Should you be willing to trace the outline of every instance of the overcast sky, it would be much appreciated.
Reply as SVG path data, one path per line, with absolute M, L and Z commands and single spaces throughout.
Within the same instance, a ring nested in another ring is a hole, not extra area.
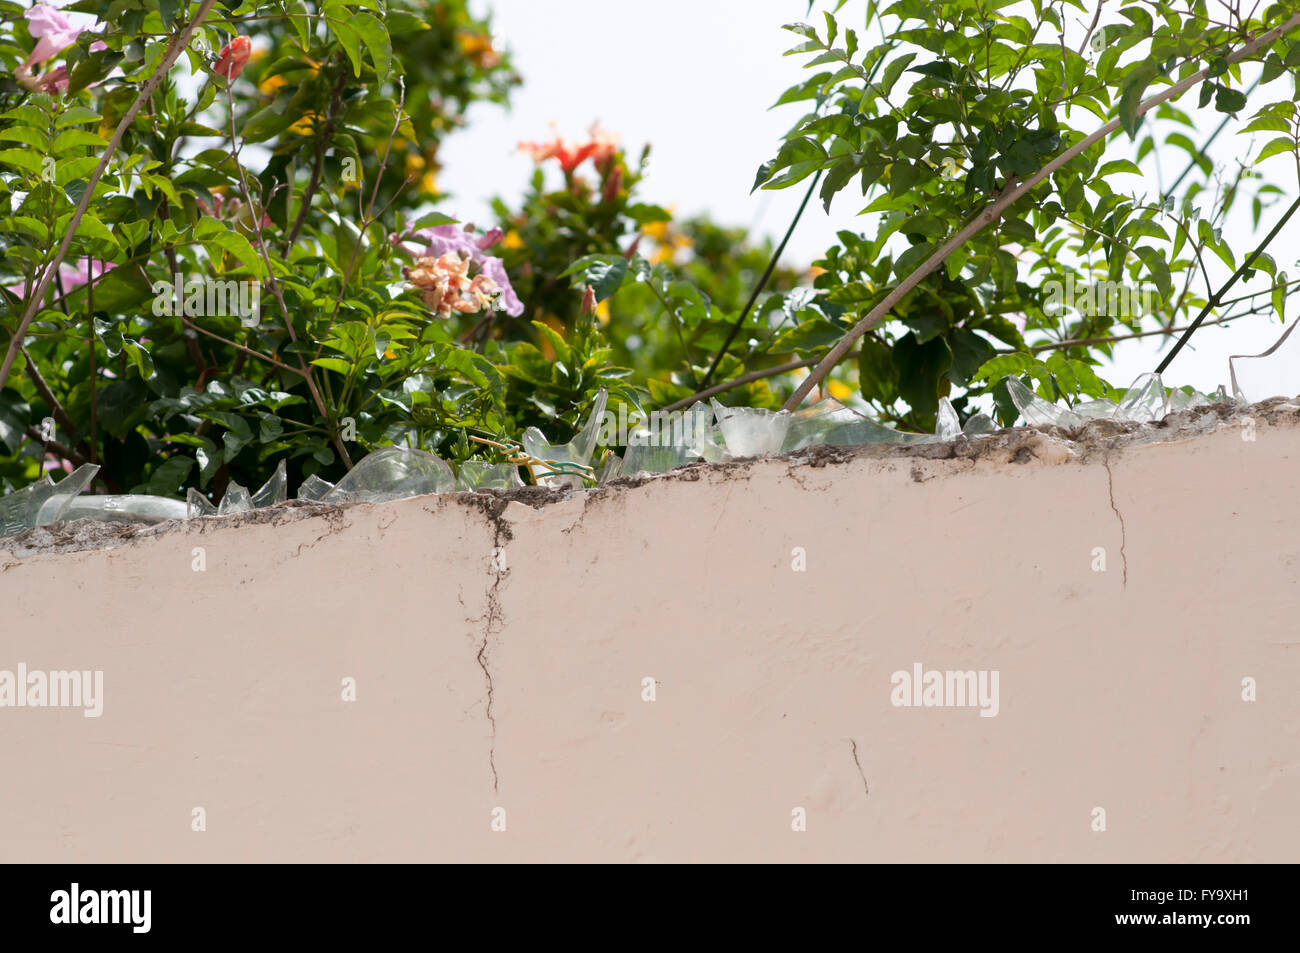
M 446 164 L 439 183 L 457 196 L 446 210 L 486 222 L 489 200 L 495 193 L 516 201 L 532 169 L 531 160 L 515 151 L 517 141 L 546 138 L 552 121 L 565 136 L 577 137 L 597 118 L 633 152 L 649 141 L 654 149 L 648 177 L 641 187 L 642 200 L 675 207 L 678 215 L 706 211 L 721 223 L 741 225 L 778 238 L 793 214 L 805 187 L 749 195 L 756 168 L 774 154 L 782 134 L 800 115 L 799 105 L 768 111 L 783 90 L 804 75 L 800 57 L 781 57 L 794 36 L 780 28 L 783 23 L 805 18 L 804 0 L 478 0 L 477 10 L 492 10 L 497 41 L 509 49 L 524 80 L 509 112 L 493 106 L 476 106 L 467 129 L 448 140 L 440 158 Z M 1202 328 L 1165 374 L 1167 385 L 1191 384 L 1207 392 L 1228 381 L 1228 354 L 1257 354 L 1275 343 L 1284 327 L 1263 313 L 1224 327 Z M 846 189 L 828 216 L 815 201 L 805 214 L 787 251 L 786 264 L 808 264 L 834 242 L 837 229 L 862 230 L 866 221 L 855 216 L 863 203 Z M 1153 367 L 1170 344 L 1160 338 L 1121 345 L 1116 365 L 1102 374 L 1120 386 Z M 1298 215 L 1270 248 L 1280 267 L 1297 275 Z M 1246 201 L 1224 233 L 1243 256 L 1253 245 Z M 1287 156 L 1278 156 L 1262 169 L 1293 197 L 1297 175 Z M 1231 127 L 1210 152 L 1219 162 L 1243 155 L 1249 136 L 1234 136 Z M 1273 392 L 1300 393 L 1300 360 L 1287 359 Z M 1176 150 L 1162 157 L 1165 169 L 1181 170 L 1187 158 Z M 1150 188 L 1152 183 L 1126 177 L 1110 179 L 1115 188 Z M 1206 110 L 1200 137 L 1207 137 L 1222 116 Z M 859 17 L 860 0 L 851 0 L 840 16 L 848 24 Z M 1221 265 L 1210 269 L 1216 284 L 1229 274 Z M 1194 95 L 1179 104 L 1194 110 Z M 1273 222 L 1266 212 L 1263 231 Z

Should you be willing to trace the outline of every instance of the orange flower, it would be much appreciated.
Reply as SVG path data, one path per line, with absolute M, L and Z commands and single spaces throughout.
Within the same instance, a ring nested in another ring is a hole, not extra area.
M 500 289 L 486 274 L 479 274 L 471 279 L 468 274 L 470 261 L 454 251 L 436 258 L 422 257 L 417 259 L 414 266 L 404 270 L 405 277 L 420 293 L 422 301 L 441 318 L 448 318 L 455 312 L 470 314 L 491 308 Z
M 500 63 L 500 56 L 494 49 L 491 36 L 486 34 L 470 33 L 459 33 L 457 37 L 457 41 L 463 54 L 482 69 L 491 69 Z
M 232 81 L 239 76 L 248 62 L 252 52 L 250 39 L 245 36 L 237 36 L 220 50 L 214 71 L 218 76 L 228 81 Z
M 618 151 L 617 137 L 605 132 L 597 122 L 589 128 L 587 141 L 577 143 L 569 143 L 558 135 L 543 143 L 521 141 L 518 145 L 519 151 L 528 152 L 537 163 L 553 158 L 558 160 L 563 171 L 568 175 L 589 157 L 598 168 L 609 162 Z

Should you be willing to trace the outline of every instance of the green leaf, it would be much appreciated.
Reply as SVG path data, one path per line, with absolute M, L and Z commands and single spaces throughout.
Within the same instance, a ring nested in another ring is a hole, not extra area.
M 353 365 L 347 361 L 336 358 L 323 357 L 312 360 L 311 364 L 346 375 L 351 373 Z
M 912 409 L 916 422 L 923 425 L 931 423 L 938 409 L 939 384 L 952 365 L 953 353 L 944 337 L 937 337 L 923 344 L 919 343 L 914 333 L 910 333 L 897 340 L 894 349 L 894 359 L 898 369 L 900 395 Z
M 870 401 L 877 401 L 883 404 L 891 404 L 898 396 L 898 370 L 895 364 L 892 350 L 870 333 L 861 339 L 858 364 L 860 389 L 864 398 Z
M 353 15 L 343 7 L 336 5 L 327 5 L 323 11 L 332 32 L 347 55 L 353 67 L 355 76 L 360 77 L 362 69 L 362 61 L 360 53 L 360 36 L 350 24 Z
M 382 23 L 375 17 L 367 13 L 357 13 L 348 23 L 361 38 L 370 54 L 377 75 L 381 82 L 387 80 L 391 71 L 392 57 L 391 42 L 387 31 Z
M 1273 139 L 1263 147 L 1256 161 L 1258 163 L 1277 155 L 1294 152 L 1297 147 L 1296 140 L 1288 136 Z
M 195 464 L 193 460 L 182 456 L 172 456 L 155 467 L 147 482 L 141 486 L 133 487 L 131 491 L 162 496 L 173 496 L 186 481 Z
M 1220 84 L 1215 100 L 1215 107 L 1216 111 L 1230 114 L 1238 112 L 1247 105 L 1247 96 L 1245 92 L 1231 89 Z

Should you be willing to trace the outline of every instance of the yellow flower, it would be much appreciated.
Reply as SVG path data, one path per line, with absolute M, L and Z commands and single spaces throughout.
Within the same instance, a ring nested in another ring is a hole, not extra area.
M 518 250 L 524 248 L 524 243 L 517 230 L 512 229 L 506 233 L 502 241 L 502 247 L 509 250 Z
M 839 380 L 830 380 L 828 386 L 828 390 L 831 397 L 842 402 L 851 398 L 854 392 L 850 386 Z
M 652 222 L 642 226 L 642 231 L 649 237 L 657 241 L 663 241 L 667 238 L 669 226 L 668 221 L 662 221 L 658 222 Z
M 316 118 L 315 114 L 307 114 L 288 127 L 287 132 L 298 135 L 308 136 L 312 134 Z
M 277 75 L 273 75 L 268 77 L 258 84 L 258 89 L 263 95 L 270 96 L 274 95 L 278 90 L 289 84 L 283 76 Z
M 658 246 L 652 253 L 649 259 L 652 265 L 665 264 L 669 264 L 673 262 L 674 256 L 674 249 L 668 246 Z
M 424 157 L 418 154 L 408 153 L 405 158 L 405 173 L 408 177 L 417 175 L 425 168 L 426 164 Z
M 493 47 L 491 35 L 467 32 L 457 33 L 457 41 L 462 53 L 479 67 L 485 69 L 491 69 L 500 62 L 500 56 Z
M 438 194 L 437 178 L 433 169 L 425 172 L 420 181 L 420 191 L 425 194 L 429 194 L 434 195 Z
M 607 326 L 611 319 L 611 315 L 609 303 L 609 298 L 599 302 L 596 306 L 595 313 L 599 321 L 602 326 Z

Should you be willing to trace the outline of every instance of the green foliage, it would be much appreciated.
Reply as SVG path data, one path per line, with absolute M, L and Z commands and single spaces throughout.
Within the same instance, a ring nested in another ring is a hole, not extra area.
M 812 76 L 784 92 L 777 103 L 809 103 L 774 158 L 759 169 L 755 187 L 779 190 L 821 174 L 820 196 L 826 207 L 855 185 L 871 223 L 865 235 L 844 234 L 818 266 L 827 270 L 816 282 L 824 302 L 855 323 L 1004 191 L 1026 179 L 1112 118 L 1122 130 L 1063 164 L 992 224 L 953 252 L 862 341 L 858 363 L 860 394 L 884 416 L 918 427 L 930 427 L 939 396 L 959 394 L 955 404 L 992 391 L 1005 374 L 1025 375 L 1055 399 L 1098 394 L 1110 388 L 1092 370 L 1118 341 L 1152 320 L 1167 328 L 1201 308 L 1212 293 L 1204 263 L 1211 255 L 1232 271 L 1243 256 L 1224 241 L 1220 226 L 1234 203 L 1249 195 L 1256 224 L 1282 191 L 1261 181 L 1246 163 L 1224 176 L 1201 153 L 1194 119 L 1174 102 L 1140 114 L 1142 100 L 1206 67 L 1209 76 L 1194 94 L 1223 114 L 1238 114 L 1285 79 L 1284 99 L 1259 105 L 1241 133 L 1276 133 L 1254 160 L 1297 151 L 1298 31 L 1230 66 L 1226 54 L 1295 13 L 1288 4 L 1236 7 L 1221 17 L 1202 0 L 1187 3 L 1130 0 L 1106 7 L 1105 23 L 1083 36 L 1096 5 L 1035 1 L 1015 7 L 979 0 L 902 0 L 888 5 L 867 3 L 863 32 L 847 29 L 828 11 L 823 25 L 789 24 L 799 41 L 787 54 L 802 56 Z M 1049 283 L 1077 280 L 1154 289 L 1149 312 L 1052 306 Z M 1129 193 L 1138 165 L 1161 143 L 1187 151 L 1194 171 L 1176 194 Z M 1273 306 L 1280 314 L 1291 288 L 1269 257 L 1259 268 L 1271 277 Z M 1255 64 L 1259 86 L 1243 89 L 1247 64 Z M 1032 355 L 1031 345 L 1058 350 L 1045 364 Z M 1081 20 L 1067 45 L 1062 25 Z

